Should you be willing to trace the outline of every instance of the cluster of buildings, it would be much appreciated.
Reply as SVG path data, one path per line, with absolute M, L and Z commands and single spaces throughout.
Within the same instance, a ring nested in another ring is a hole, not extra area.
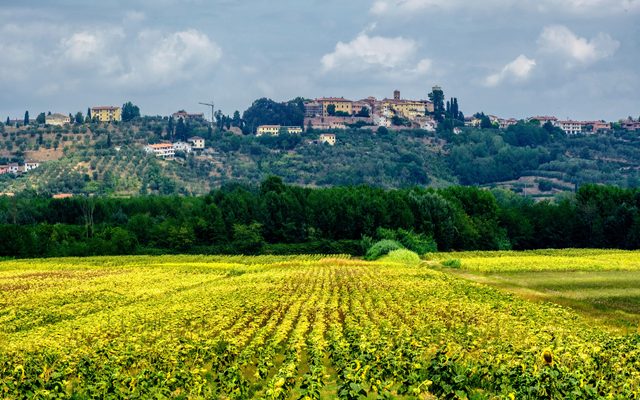
M 4 165 L 0 165 L 0 175 L 9 174 L 17 175 L 19 174 L 28 172 L 39 167 L 40 163 L 36 161 L 26 161 L 23 166 L 16 163 L 12 163 Z
M 304 103 L 305 114 L 303 127 L 298 127 L 275 125 L 262 125 L 257 128 L 256 136 L 262 136 L 267 135 L 276 136 L 283 132 L 291 134 L 301 134 L 303 129 L 324 130 L 343 130 L 353 126 L 368 127 L 374 130 L 380 127 L 401 129 L 408 127 L 435 131 L 437 123 L 429 114 L 434 112 L 434 103 L 429 100 L 421 100 L 403 99 L 399 90 L 395 90 L 392 98 L 379 99 L 372 97 L 354 101 L 341 97 L 323 97 L 308 101 Z M 327 133 L 320 136 L 314 143 L 326 143 L 330 145 L 336 145 L 335 135 Z M 401 121 L 402 125 L 395 125 L 396 121 Z M 436 86 L 433 90 L 442 90 Z
M 193 137 L 189 138 L 187 142 L 166 142 L 155 144 L 150 144 L 145 146 L 144 149 L 146 153 L 151 154 L 159 158 L 166 159 L 174 159 L 176 152 L 182 152 L 186 154 L 189 154 L 194 151 L 200 151 L 205 149 L 205 139 L 198 136 Z
M 566 119 L 568 120 L 561 120 L 554 116 L 534 116 L 526 119 L 526 122 L 537 121 L 541 126 L 547 123 L 559 128 L 568 135 L 606 133 L 612 130 L 612 124 L 602 120 L 597 120 L 581 121 Z M 510 126 L 517 124 L 519 120 L 512 118 L 508 119 L 504 119 L 491 115 L 487 116 L 493 125 L 497 126 L 501 129 L 506 129 Z M 629 131 L 640 131 L 640 121 L 636 121 L 632 119 L 619 121 L 621 129 Z M 465 126 L 470 127 L 480 127 L 482 120 L 476 116 L 465 117 Z
M 394 124 L 394 118 L 398 118 L 411 127 L 431 130 L 435 130 L 436 123 L 428 114 L 434 112 L 434 104 L 429 100 L 421 100 L 403 99 L 399 90 L 395 90 L 392 98 L 379 99 L 372 97 L 354 101 L 340 97 L 329 97 L 319 98 L 305 103 L 305 127 L 322 130 L 331 129 L 345 129 L 351 125 L 358 124 L 362 126 L 393 128 Z M 433 90 L 441 90 L 438 86 Z
M 612 130 L 611 124 L 609 122 L 601 121 L 587 121 L 565 120 L 561 120 L 553 116 L 536 116 L 528 118 L 526 122 L 537 121 L 542 125 L 550 123 L 554 126 L 559 128 L 564 131 L 567 135 L 591 134 L 607 132 Z M 622 128 L 631 131 L 640 130 L 640 122 L 632 121 L 629 123 L 621 123 Z
M 112 106 L 99 106 L 90 108 L 91 115 L 91 119 L 106 123 L 111 122 L 117 122 L 122 120 L 122 111 L 120 107 Z M 68 115 L 60 113 L 53 113 L 45 116 L 45 124 L 53 126 L 63 126 L 66 124 L 71 124 L 73 121 L 73 116 L 69 114 Z

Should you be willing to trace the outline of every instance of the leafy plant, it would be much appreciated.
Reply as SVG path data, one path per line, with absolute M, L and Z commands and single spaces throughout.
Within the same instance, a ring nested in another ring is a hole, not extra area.
M 370 248 L 368 250 L 365 256 L 365 260 L 376 260 L 394 250 L 403 249 L 404 247 L 398 242 L 394 240 L 385 239 L 377 242 Z

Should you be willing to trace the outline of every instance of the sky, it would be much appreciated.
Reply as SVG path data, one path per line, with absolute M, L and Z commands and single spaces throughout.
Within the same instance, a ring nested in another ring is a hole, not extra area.
M 199 102 L 212 101 L 226 114 L 247 109 L 256 98 L 267 97 L 281 102 L 299 96 L 310 98 L 334 96 L 355 100 L 371 96 L 390 97 L 397 88 L 404 98 L 425 99 L 435 84 L 442 87 L 447 97 L 457 97 L 462 111 L 468 114 L 482 111 L 496 116 L 522 118 L 535 115 L 554 115 L 560 118 L 613 120 L 640 115 L 640 0 L 179 0 L 112 0 L 97 2 L 82 0 L 0 0 L 0 118 L 21 118 L 28 109 L 33 117 L 43 111 L 74 113 L 98 105 L 119 105 L 131 100 L 146 115 L 167 115 L 182 108 L 190 112 L 208 112 Z

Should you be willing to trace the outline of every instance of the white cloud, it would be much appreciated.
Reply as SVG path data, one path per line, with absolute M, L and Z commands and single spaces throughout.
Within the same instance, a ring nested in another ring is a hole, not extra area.
M 122 61 L 116 50 L 117 42 L 125 37 L 121 31 L 117 30 L 95 31 L 85 31 L 77 32 L 66 38 L 62 39 L 60 46 L 60 54 L 57 60 L 53 60 L 54 64 L 60 64 L 63 66 L 71 66 L 79 68 L 91 69 L 102 75 L 111 75 L 122 71 Z
M 111 84 L 120 84 L 124 86 L 147 87 L 166 86 L 190 79 L 197 79 L 203 77 L 205 73 L 219 61 L 222 55 L 220 47 L 205 34 L 195 30 L 188 30 L 165 34 L 155 31 L 142 31 L 132 38 L 119 29 L 109 30 L 86 30 L 74 33 L 62 39 L 58 51 L 46 58 L 51 67 L 66 71 L 72 68 L 81 77 L 82 71 L 110 79 Z
M 222 49 L 205 34 L 195 30 L 188 30 L 160 36 L 157 32 L 143 31 L 138 37 L 138 45 L 139 53 L 131 56 L 130 71 L 120 79 L 125 83 L 143 85 L 147 84 L 168 85 L 185 80 L 200 78 L 216 64 L 222 56 Z
M 620 42 L 616 41 L 609 34 L 600 33 L 595 37 L 590 40 L 577 36 L 565 26 L 556 25 L 545 27 L 538 40 L 539 49 L 543 53 L 552 55 L 560 58 L 566 60 L 566 66 L 571 67 L 577 64 L 585 65 L 590 64 L 613 55 L 620 46 Z
M 501 71 L 488 76 L 485 80 L 485 85 L 492 87 L 496 86 L 506 80 L 519 81 L 523 81 L 529 78 L 536 65 L 536 61 L 534 59 L 530 59 L 524 55 L 521 55 L 503 67 Z
M 574 14 L 583 14 L 599 16 L 603 14 L 633 12 L 640 11 L 640 1 L 636 0 L 487 0 L 480 2 L 470 2 L 466 0 L 375 0 L 371 6 L 370 13 L 377 15 L 411 15 L 417 12 L 424 11 L 460 9 L 487 10 L 487 11 L 504 10 L 515 7 L 547 13 L 556 13 L 560 12 Z
M 323 71 L 327 72 L 337 70 L 355 72 L 376 69 L 392 73 L 402 71 L 412 72 L 418 74 L 424 74 L 431 68 L 431 60 L 422 58 L 417 64 L 413 64 L 419 46 L 415 41 L 401 37 L 390 38 L 378 36 L 370 36 L 366 33 L 362 33 L 348 43 L 338 42 L 333 52 L 323 56 L 321 60 Z

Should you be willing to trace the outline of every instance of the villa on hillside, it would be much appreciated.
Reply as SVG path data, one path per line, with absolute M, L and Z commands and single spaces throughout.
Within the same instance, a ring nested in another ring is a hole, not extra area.
M 96 118 L 101 122 L 108 122 L 121 121 L 122 118 L 121 113 L 122 111 L 120 107 L 108 106 L 99 106 L 91 108 L 91 114 L 92 118 Z
M 325 143 L 330 145 L 333 146 L 336 144 L 336 135 L 330 133 L 320 134 L 319 141 L 321 143 Z
M 165 159 L 171 159 L 175 157 L 175 149 L 172 143 L 161 143 L 157 144 L 151 144 L 144 147 L 144 150 L 149 154 L 153 154 L 157 157 Z
M 55 114 L 46 115 L 45 118 L 45 124 L 47 125 L 58 126 L 62 126 L 66 124 L 70 124 L 71 122 L 71 117 L 68 115 L 63 114 L 59 113 L 53 113 Z
M 174 142 L 172 145 L 175 153 L 179 151 L 187 154 L 191 153 L 193 149 L 191 145 L 192 144 L 190 144 L 186 142 Z
M 176 121 L 180 119 L 184 121 L 193 120 L 204 120 L 204 114 L 202 113 L 189 113 L 184 110 L 179 111 L 172 114 L 172 118 Z
M 205 147 L 205 139 L 201 137 L 197 136 L 194 136 L 190 138 L 189 137 L 188 142 L 192 144 L 191 145 L 194 151 L 195 150 L 203 150 Z
M 279 135 L 281 131 L 285 131 L 289 134 L 293 135 L 294 134 L 301 134 L 303 131 L 301 127 L 293 126 L 269 125 L 262 125 L 257 128 L 256 136 L 260 137 L 264 135 L 277 136 Z

